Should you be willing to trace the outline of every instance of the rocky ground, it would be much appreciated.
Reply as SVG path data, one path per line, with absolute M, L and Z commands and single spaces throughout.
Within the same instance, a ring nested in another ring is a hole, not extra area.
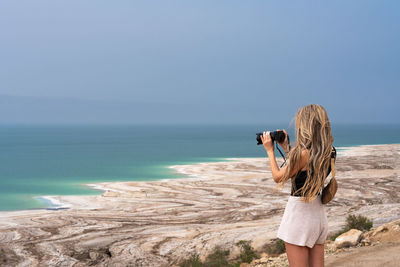
M 374 228 L 369 231 L 362 233 L 349 235 L 350 232 L 357 232 L 357 230 L 352 230 L 342 235 L 351 238 L 356 237 L 352 244 L 339 241 L 340 237 L 336 239 L 335 242 L 328 240 L 325 245 L 325 267 L 357 267 L 361 266 L 370 267 L 382 266 L 389 267 L 395 267 L 399 266 L 400 258 L 400 219 Z M 248 264 L 244 263 L 239 267 L 267 267 L 271 266 L 280 267 L 285 267 L 289 266 L 285 252 L 278 256 L 270 256 L 264 253 L 259 259 L 254 260 Z
M 269 169 L 268 161 L 264 158 L 245 158 L 243 159 L 231 159 L 226 162 L 203 163 L 191 165 L 174 166 L 176 171 L 186 174 L 191 178 L 149 182 L 101 183 L 96 186 L 105 190 L 104 194 L 97 196 L 87 196 L 53 197 L 57 200 L 70 205 L 69 209 L 8 212 L 0 212 L 0 266 L 89 266 L 174 266 L 194 252 L 198 253 L 203 260 L 217 245 L 231 250 L 231 258 L 239 253 L 233 244 L 240 240 L 251 240 L 254 248 L 260 252 L 275 237 L 289 192 L 289 184 L 282 190 L 276 190 Z M 337 175 L 339 190 L 335 198 L 326 208 L 331 233 L 339 230 L 345 222 L 345 217 L 349 214 L 361 214 L 372 219 L 375 227 L 400 218 L 400 145 L 378 145 L 351 148 L 340 152 L 337 161 Z
M 335 266 L 364 266 L 368 267 L 379 266 L 383 266 L 390 267 L 399 266 L 400 258 L 400 219 L 392 222 L 382 225 L 362 234 L 359 241 L 347 248 L 336 248 L 341 246 L 339 246 L 336 241 L 332 244 L 330 253 L 328 255 L 326 262 L 326 267 Z

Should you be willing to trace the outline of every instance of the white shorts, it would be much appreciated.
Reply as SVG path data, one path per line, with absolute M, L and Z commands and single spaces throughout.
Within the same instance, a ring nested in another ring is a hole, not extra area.
M 314 247 L 315 244 L 324 244 L 328 233 L 328 227 L 327 218 L 325 212 L 325 208 L 321 201 L 321 196 L 319 195 L 313 202 L 307 203 L 303 202 L 300 197 L 290 196 L 287 203 L 277 236 L 284 241 L 288 243 L 300 246 L 306 246 L 310 248 Z

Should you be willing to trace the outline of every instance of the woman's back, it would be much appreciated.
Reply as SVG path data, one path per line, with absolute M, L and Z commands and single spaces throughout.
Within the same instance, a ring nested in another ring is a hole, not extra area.
M 307 171 L 307 169 L 303 170 L 301 170 L 292 178 L 291 195 L 292 196 L 296 196 L 301 197 L 301 190 L 306 182 L 308 178 Z M 336 151 L 335 147 L 332 146 L 332 152 L 331 157 L 336 158 Z M 327 174 L 327 176 L 329 175 L 331 171 L 331 167 L 329 166 Z

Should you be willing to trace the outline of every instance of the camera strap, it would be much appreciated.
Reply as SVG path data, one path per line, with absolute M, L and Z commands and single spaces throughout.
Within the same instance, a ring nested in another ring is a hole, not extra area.
M 286 163 L 286 158 L 283 153 L 278 146 L 278 144 L 276 141 L 276 149 L 277 149 L 284 160 L 284 161 L 280 167 L 281 169 Z M 290 140 L 289 135 L 287 135 L 287 139 L 289 147 L 289 152 L 291 148 L 290 144 Z
M 286 158 L 282 152 L 279 148 L 277 142 L 276 144 L 276 149 L 277 149 L 284 160 L 284 161 L 280 167 L 281 169 L 286 163 Z

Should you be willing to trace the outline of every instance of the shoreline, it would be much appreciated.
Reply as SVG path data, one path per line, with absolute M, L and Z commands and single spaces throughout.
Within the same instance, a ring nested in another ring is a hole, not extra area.
M 104 184 L 116 183 L 135 182 L 156 182 L 154 181 L 166 182 L 179 180 L 196 179 L 207 179 L 207 178 L 198 174 L 192 173 L 185 170 L 185 166 L 188 166 L 200 164 L 207 164 L 215 162 L 221 163 L 224 162 L 228 162 L 239 161 L 245 159 L 267 159 L 267 157 L 229 157 L 225 158 L 221 158 L 220 157 L 221 161 L 204 162 L 199 162 L 188 164 L 178 164 L 165 167 L 173 170 L 181 175 L 185 175 L 185 177 L 169 178 L 147 181 L 149 180 L 122 181 L 106 181 L 98 183 L 82 184 L 82 186 L 86 186 L 92 189 L 100 191 L 100 195 L 107 191 L 123 193 L 123 191 L 114 189 L 110 187 L 105 186 Z M 39 199 L 43 199 L 53 205 L 49 207 L 45 208 L 37 208 L 40 209 L 45 209 L 43 210 L 62 208 L 75 208 L 70 203 L 66 203 L 60 202 L 60 198 L 71 196 L 71 195 L 55 195 L 53 196 L 36 196 L 35 198 Z M 396 145 L 400 144 L 400 143 L 395 143 L 393 144 L 378 144 L 368 145 L 346 146 L 336 147 L 338 156 L 347 156 L 354 155 L 351 150 L 362 150 L 364 148 L 368 149 L 370 147 L 386 145 Z M 89 195 L 72 195 L 73 196 L 91 196 Z M 366 152 L 362 154 L 368 154 L 368 150 Z M 278 161 L 281 157 L 277 157 Z M 23 211 L 23 210 L 16 210 L 14 211 Z M 30 210 L 24 210 L 25 212 Z
M 221 160 L 215 161 L 204 161 L 187 164 L 178 164 L 166 166 L 166 168 L 172 169 L 177 173 L 186 177 L 169 178 L 165 178 L 157 180 L 145 180 L 123 181 L 107 181 L 94 183 L 82 184 L 81 185 L 99 191 L 99 194 L 93 195 L 94 194 L 82 195 L 47 195 L 35 196 L 34 198 L 51 204 L 52 206 L 40 208 L 15 210 L 0 211 L 0 214 L 5 213 L 21 212 L 25 213 L 34 212 L 42 210 L 72 209 L 80 207 L 68 202 L 62 202 L 59 200 L 70 198 L 75 198 L 91 196 L 99 196 L 108 191 L 112 192 L 123 193 L 125 190 L 118 190 L 109 185 L 111 184 L 132 183 L 143 183 L 179 181 L 190 180 L 206 180 L 207 177 L 186 170 L 187 166 L 200 165 L 205 165 L 215 163 L 226 163 L 244 160 L 257 160 L 264 159 L 268 160 L 266 156 L 264 157 L 222 157 Z M 391 143 L 389 144 L 369 144 L 345 146 L 336 147 L 339 156 L 343 156 L 345 157 L 357 155 L 362 156 L 369 155 L 369 149 L 373 147 L 387 146 L 400 145 L 400 143 Z
M 94 183 L 82 184 L 80 185 L 99 191 L 99 194 L 93 195 L 94 194 L 80 195 L 46 195 L 34 196 L 33 198 L 51 205 L 52 206 L 47 207 L 31 209 L 0 211 L 0 216 L 2 213 L 23 212 L 27 212 L 31 211 L 34 212 L 38 210 L 46 210 L 69 209 L 79 208 L 82 205 L 78 205 L 67 202 L 62 202 L 63 199 L 91 196 L 100 196 L 107 191 L 122 193 L 125 191 L 113 188 L 109 185 L 113 183 L 157 182 L 165 182 L 190 179 L 194 180 L 199 179 L 204 180 L 208 178 L 190 171 L 184 166 L 205 165 L 212 163 L 228 163 L 243 160 L 260 159 L 264 159 L 268 160 L 266 156 L 264 157 L 226 157 L 218 158 L 221 160 L 215 161 L 204 161 L 187 164 L 178 164 L 166 166 L 166 168 L 174 170 L 177 174 L 186 176 L 185 177 L 169 178 L 165 178 L 157 180 L 145 180 L 123 181 L 107 181 Z M 374 147 L 400 145 L 400 143 L 392 143 L 390 144 L 376 144 L 344 146 L 336 147 L 338 155 L 346 157 L 355 155 L 362 156 L 368 155 L 370 147 Z M 278 162 L 281 157 L 277 155 Z

